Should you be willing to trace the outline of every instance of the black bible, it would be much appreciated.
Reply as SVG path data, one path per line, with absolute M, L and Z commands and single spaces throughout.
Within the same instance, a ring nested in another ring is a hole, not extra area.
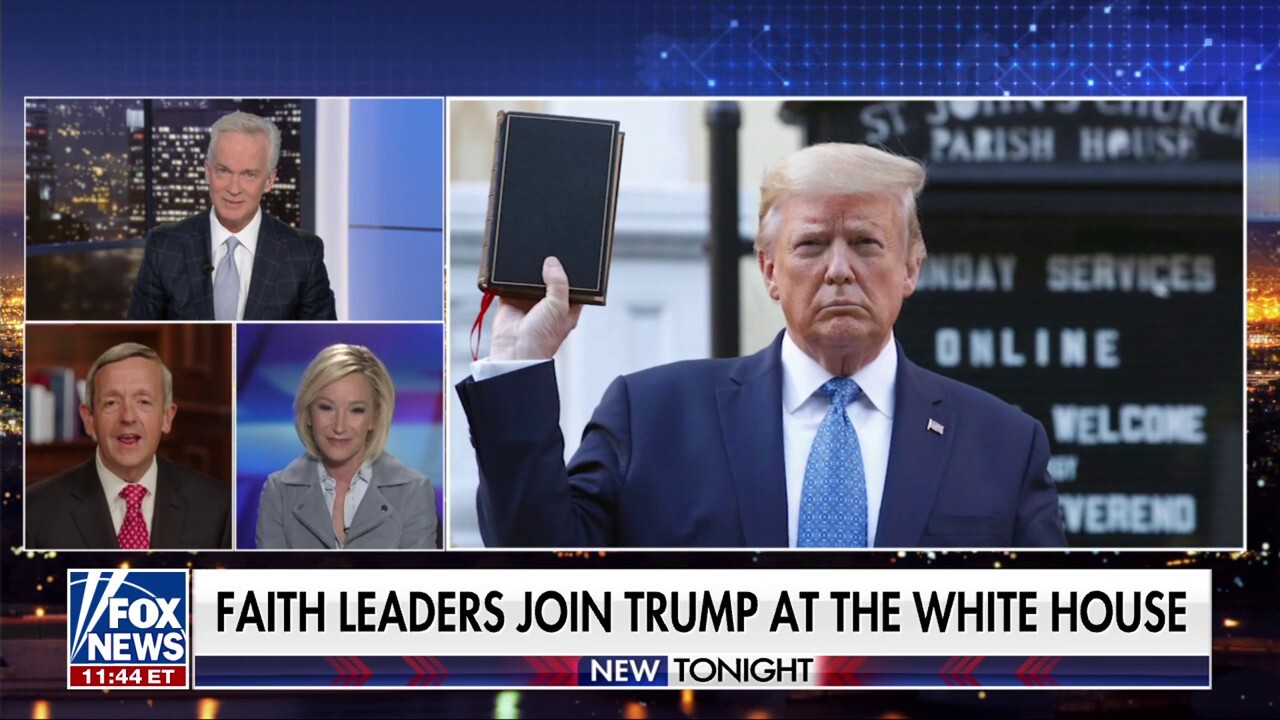
M 478 284 L 481 290 L 501 296 L 540 300 L 546 293 L 541 271 L 545 257 L 554 256 L 561 261 L 569 280 L 571 302 L 604 306 L 606 299 L 624 134 L 616 121 L 516 112 L 499 112 L 489 199 Z

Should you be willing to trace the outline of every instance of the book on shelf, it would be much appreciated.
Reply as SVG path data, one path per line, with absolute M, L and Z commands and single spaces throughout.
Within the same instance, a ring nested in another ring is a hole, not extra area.
M 46 385 L 33 381 L 27 384 L 25 401 L 26 415 L 24 429 L 24 434 L 26 441 L 32 444 L 43 444 L 53 442 L 56 437 L 55 428 L 56 406 L 53 394 Z
M 27 377 L 25 436 L 33 444 L 75 440 L 83 435 L 82 422 L 79 416 L 79 409 L 85 381 L 76 379 L 73 369 L 59 366 L 47 366 L 33 372 Z

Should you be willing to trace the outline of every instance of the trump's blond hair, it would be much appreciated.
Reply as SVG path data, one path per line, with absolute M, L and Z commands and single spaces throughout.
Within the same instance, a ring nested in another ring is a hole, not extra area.
M 862 195 L 891 194 L 901 199 L 909 261 L 922 260 L 927 253 L 917 214 L 916 201 L 925 184 L 925 169 L 918 161 L 866 145 L 842 143 L 823 143 L 810 146 L 781 158 L 766 169 L 761 180 L 758 230 L 755 246 L 757 252 L 769 252 L 781 227 L 781 211 L 790 197 L 802 196 Z

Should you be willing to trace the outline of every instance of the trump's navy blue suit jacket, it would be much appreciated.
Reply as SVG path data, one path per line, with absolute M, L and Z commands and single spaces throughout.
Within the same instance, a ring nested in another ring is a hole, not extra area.
M 155 227 L 146 236 L 144 258 L 135 283 L 127 317 L 132 320 L 214 320 L 210 213 L 206 211 L 179 222 Z M 334 299 L 324 262 L 323 243 L 316 235 L 293 228 L 263 211 L 243 320 L 336 320 Z
M 477 501 L 483 538 L 489 546 L 594 547 L 787 547 L 787 500 L 782 430 L 781 333 L 768 349 L 743 358 L 679 362 L 620 377 L 611 384 L 585 430 L 581 445 L 566 469 L 559 421 L 559 397 L 552 363 L 545 363 L 480 382 L 467 378 L 457 388 L 469 422 L 481 476 Z M 1049 446 L 1042 424 L 991 395 L 910 364 L 899 347 L 892 439 L 875 546 L 880 547 L 1065 547 L 1055 486 L 1047 471 Z M 929 429 L 930 419 L 943 428 L 942 434 Z

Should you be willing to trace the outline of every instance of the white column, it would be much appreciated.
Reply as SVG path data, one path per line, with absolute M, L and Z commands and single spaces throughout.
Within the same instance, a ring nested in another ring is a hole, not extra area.
M 324 98 L 316 100 L 315 184 L 315 223 L 316 233 L 324 240 L 326 266 L 335 296 L 336 310 L 339 319 L 349 319 L 348 263 L 349 171 L 349 100 L 344 98 Z

